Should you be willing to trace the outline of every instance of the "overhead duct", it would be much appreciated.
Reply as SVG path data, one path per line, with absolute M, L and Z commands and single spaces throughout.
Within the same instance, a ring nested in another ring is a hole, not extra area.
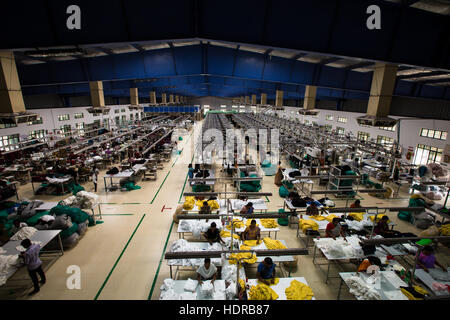
M 139 110 L 143 109 L 143 106 L 139 105 L 139 99 L 138 92 L 138 88 L 130 88 L 130 103 L 129 110 Z
M 318 87 L 314 86 L 307 85 L 305 89 L 305 93 L 304 100 L 303 108 L 298 111 L 299 114 L 304 115 L 314 116 L 318 114 L 319 114 L 319 110 L 316 110 L 315 107 L 316 96 L 317 88 Z
M 109 114 L 110 108 L 105 106 L 104 94 L 103 89 L 103 85 L 102 81 L 94 81 L 89 83 L 91 96 L 92 107 L 86 109 L 88 113 L 97 114 L 102 114 L 106 115 Z
M 35 121 L 39 115 L 35 113 L 28 112 L 26 111 L 18 75 L 14 54 L 12 51 L 0 51 L 0 123 L 7 125 L 14 125 Z

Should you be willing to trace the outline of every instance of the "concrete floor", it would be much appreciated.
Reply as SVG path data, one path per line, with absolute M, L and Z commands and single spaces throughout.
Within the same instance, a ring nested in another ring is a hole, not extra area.
M 154 181 L 141 181 L 137 183 L 143 189 L 126 192 L 117 191 L 105 193 L 102 177 L 106 171 L 101 171 L 98 188 L 104 223 L 89 228 L 76 246 L 69 250 L 52 265 L 47 272 L 47 283 L 42 287 L 40 292 L 32 297 L 25 296 L 21 298 L 34 300 L 85 299 L 117 300 L 138 299 L 159 299 L 160 287 L 164 279 L 169 278 L 169 268 L 163 257 L 166 248 L 174 241 L 178 239 L 177 225 L 172 223 L 172 216 L 178 204 L 183 202 L 181 195 L 183 191 L 192 191 L 186 182 L 187 166 L 191 161 L 192 155 L 193 136 L 192 131 L 179 142 L 179 149 L 183 149 L 181 155 L 172 157 L 170 161 L 165 163 L 164 169 L 158 171 L 158 179 Z M 317 299 L 336 299 L 339 284 L 339 280 L 335 279 L 325 284 L 325 277 L 312 262 L 312 249 L 309 256 L 298 256 L 298 266 L 290 275 L 305 277 Z M 264 177 L 262 192 L 272 192 L 274 196 L 268 197 L 267 205 L 270 211 L 275 211 L 283 207 L 283 201 L 278 194 L 278 189 L 274 183 L 274 176 Z M 407 192 L 400 192 L 400 199 L 381 200 L 363 193 L 362 206 L 407 206 L 409 197 Z M 296 238 L 296 225 L 290 228 L 281 226 L 277 238 L 287 241 L 288 248 L 304 247 L 303 242 Z M 66 282 L 69 275 L 66 271 L 70 265 L 78 265 L 81 270 L 81 289 L 67 289 Z M 31 183 L 20 187 L 19 194 L 21 199 L 37 199 L 51 201 L 58 201 L 68 196 L 36 196 L 32 194 Z M 390 219 L 397 223 L 396 229 L 403 232 L 412 232 L 418 234 L 421 230 L 416 229 L 413 225 L 397 219 L 396 214 L 391 214 Z M 442 264 L 450 265 L 450 249 L 440 246 L 437 255 Z M 347 290 L 343 290 L 341 299 L 353 299 Z M 93 191 L 93 183 L 82 184 L 86 191 Z M 356 265 L 345 265 L 346 271 L 356 271 Z M 185 272 L 178 279 L 187 279 L 193 273 Z M 345 206 L 345 201 L 335 200 L 337 206 Z M 248 272 L 250 278 L 254 277 L 255 267 Z M 217 165 L 216 176 L 221 176 L 220 169 Z M 220 190 L 221 186 L 217 186 L 215 190 Z

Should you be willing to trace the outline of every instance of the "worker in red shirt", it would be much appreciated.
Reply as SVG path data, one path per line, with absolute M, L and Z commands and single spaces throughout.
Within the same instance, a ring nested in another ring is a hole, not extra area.
M 328 223 L 328 224 L 325 231 L 325 236 L 328 237 L 332 237 L 335 241 L 336 237 L 342 236 L 345 240 L 345 236 L 344 234 L 340 224 L 340 218 L 333 218 L 332 222 Z

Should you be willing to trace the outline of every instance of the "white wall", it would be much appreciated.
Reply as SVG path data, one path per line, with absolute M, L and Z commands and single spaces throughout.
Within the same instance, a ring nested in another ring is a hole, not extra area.
M 394 138 L 395 141 L 399 141 L 397 136 L 398 124 L 394 132 L 380 129 L 376 127 L 363 127 L 358 124 L 356 118 L 364 115 L 363 113 L 347 112 L 343 111 L 327 110 L 321 109 L 317 117 L 299 115 L 298 112 L 299 109 L 294 107 L 285 107 L 285 111 L 276 111 L 279 115 L 298 118 L 302 121 L 307 120 L 311 123 L 314 121 L 321 125 L 331 124 L 333 129 L 340 127 L 345 128 L 346 133 L 350 131 L 357 137 L 358 131 L 366 132 L 370 134 L 370 139 L 376 139 L 378 135 Z M 408 120 L 403 120 L 407 117 L 401 117 L 402 119 L 400 122 L 400 144 L 403 150 L 404 157 L 409 147 L 416 148 L 418 144 L 422 144 L 439 148 L 445 149 L 446 145 L 450 144 L 450 135 L 447 135 L 447 141 L 428 138 L 419 136 L 422 128 L 446 131 L 450 133 L 450 121 L 433 119 L 422 119 L 408 118 Z M 347 118 L 347 123 L 337 122 L 338 116 Z M 326 115 L 333 115 L 333 121 L 326 121 Z M 400 117 L 390 116 L 397 119 Z
M 91 106 L 81 107 L 58 108 L 46 109 L 34 109 L 28 111 L 39 114 L 42 117 L 43 123 L 34 125 L 20 124 L 17 127 L 0 129 L 0 136 L 4 136 L 16 134 L 19 134 L 21 141 L 27 139 L 28 134 L 32 131 L 44 129 L 48 131 L 49 135 L 55 129 L 60 129 L 61 126 L 71 124 L 72 130 L 76 129 L 76 123 L 84 122 L 86 126 L 94 122 L 94 120 L 100 120 L 100 125 L 103 125 L 103 119 L 109 118 L 110 125 L 115 124 L 115 116 L 120 116 L 121 119 L 124 114 L 127 121 L 130 120 L 130 114 L 133 113 L 133 119 L 136 119 L 136 113 L 140 113 L 142 111 L 134 110 L 130 111 L 127 105 L 113 105 L 109 106 L 110 110 L 109 115 L 102 115 L 94 117 L 93 115 L 85 110 Z M 59 121 L 57 116 L 62 114 L 69 114 L 70 119 L 66 121 Z M 75 119 L 75 113 L 83 113 L 84 117 L 80 119 Z M 115 113 L 115 109 L 119 109 L 119 113 Z M 125 109 L 125 112 L 120 112 L 121 109 Z

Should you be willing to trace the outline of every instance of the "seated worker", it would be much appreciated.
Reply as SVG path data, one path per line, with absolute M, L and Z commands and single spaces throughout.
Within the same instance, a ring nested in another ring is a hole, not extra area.
M 355 201 L 355 202 L 350 205 L 350 208 L 360 208 L 362 207 L 360 203 L 360 200 L 359 199 Z
M 276 265 L 275 265 L 270 257 L 267 257 L 258 265 L 257 270 L 257 277 L 259 281 L 264 283 L 268 285 L 273 284 L 275 281 L 275 269 Z
M 251 222 L 250 226 L 248 226 L 242 234 L 241 237 L 243 241 L 248 240 L 258 240 L 257 242 L 258 244 L 261 242 L 260 229 L 256 224 L 256 220 L 252 219 Z
M 376 265 L 381 268 L 380 269 L 381 271 L 382 265 L 381 260 L 377 257 L 373 256 L 370 256 L 368 257 L 362 261 L 357 270 L 357 272 L 363 272 L 367 271 L 368 267 L 372 265 Z
M 241 209 L 240 214 L 252 214 L 254 210 L 253 205 L 253 203 L 251 202 L 249 202 Z
M 342 236 L 345 240 L 345 236 L 344 234 L 340 224 L 340 218 L 333 218 L 332 222 L 328 223 L 328 224 L 325 231 L 325 236 L 328 237 L 332 237 L 335 241 L 336 237 Z
M 311 204 L 307 207 L 306 212 L 306 214 L 310 216 L 319 215 L 319 211 L 317 206 L 315 202 L 311 202 Z
M 211 214 L 211 208 L 208 203 L 208 201 L 203 201 L 203 205 L 200 210 L 199 213 L 200 214 Z
M 207 231 L 207 232 L 203 234 L 207 241 L 212 245 L 213 242 L 217 242 L 225 244 L 224 243 L 224 242 L 221 238 L 219 229 L 216 228 L 216 223 L 214 222 L 212 222 L 210 227 Z
M 447 272 L 447 269 L 441 264 L 437 261 L 435 256 L 433 252 L 434 252 L 433 247 L 431 246 L 425 246 L 422 252 L 420 253 L 416 267 L 418 269 L 422 269 L 427 272 L 429 272 L 429 269 L 435 268 L 435 265 L 441 267 L 444 272 Z
M 387 222 L 390 219 L 386 216 L 383 216 L 379 221 L 375 227 L 373 232 L 377 235 L 381 235 L 385 238 L 401 237 L 401 232 L 393 230 L 389 230 L 389 226 Z
M 24 222 L 20 222 L 17 218 L 13 223 L 13 227 L 11 229 L 11 234 L 14 234 L 18 232 L 21 228 L 29 226 Z
M 217 277 L 217 267 L 213 264 L 211 263 L 211 259 L 209 258 L 205 258 L 204 261 L 204 265 L 200 266 L 197 270 L 196 272 L 197 274 L 197 278 L 199 285 L 202 285 L 203 281 L 210 280 L 213 284 Z

